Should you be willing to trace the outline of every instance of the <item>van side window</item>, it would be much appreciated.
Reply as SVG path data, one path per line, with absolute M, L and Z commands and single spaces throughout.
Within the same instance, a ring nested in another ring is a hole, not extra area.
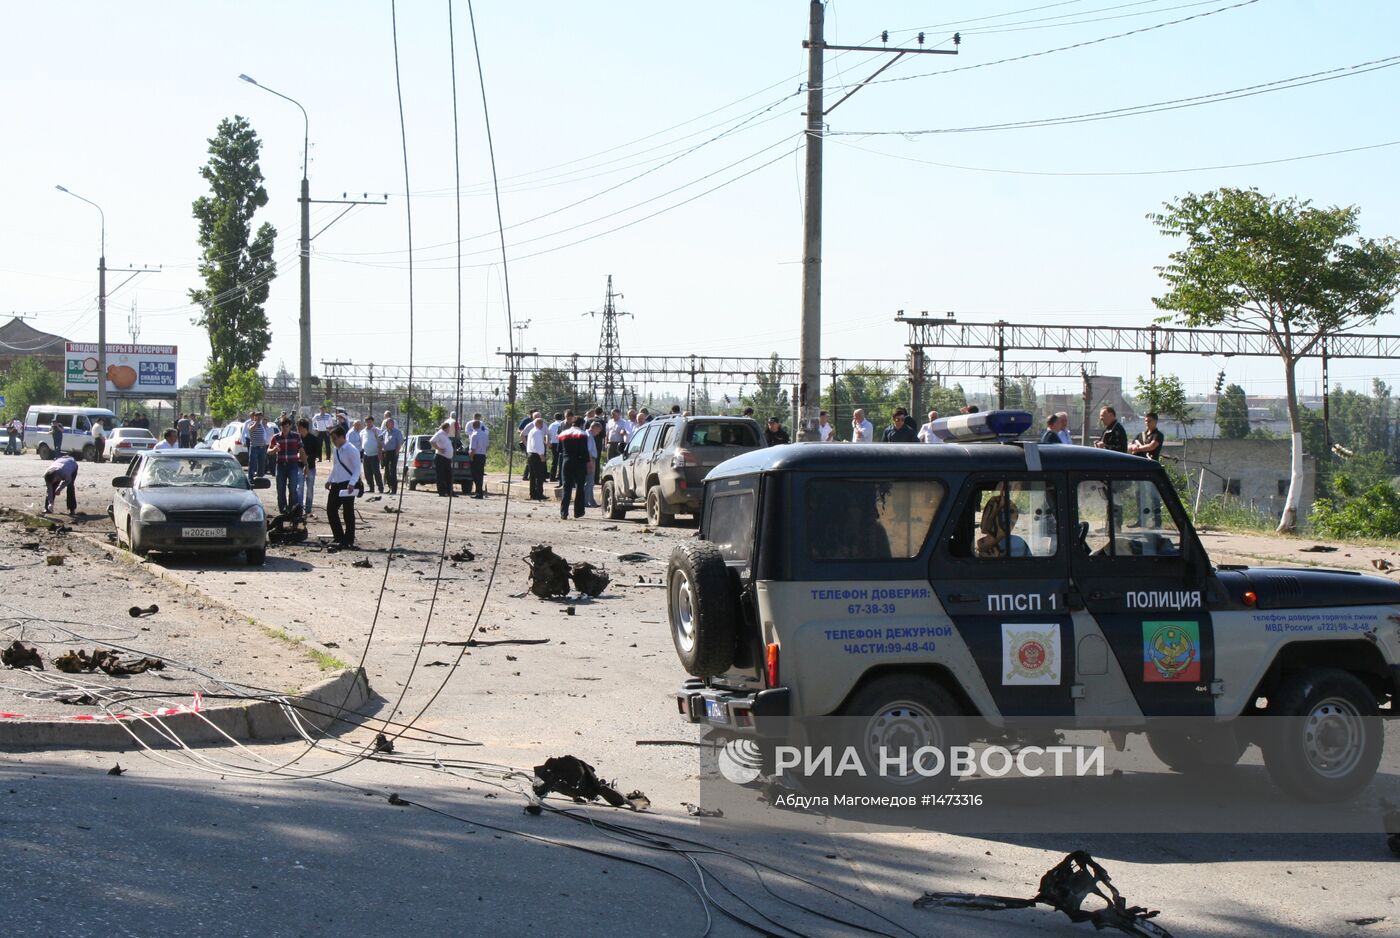
M 746 561 L 750 558 L 754 525 L 754 495 L 752 491 L 742 491 L 731 494 L 716 496 L 710 500 L 705 537 L 718 548 L 726 561 Z
M 930 532 L 945 494 L 943 483 L 929 480 L 824 479 L 809 482 L 806 493 L 806 515 L 810 558 L 817 561 L 910 559 L 918 555 Z
M 1180 556 L 1181 534 L 1170 512 L 1164 509 L 1162 494 L 1153 480 L 1114 479 L 1080 481 L 1076 490 L 1076 514 L 1078 522 L 1075 534 L 1075 547 L 1078 552 L 1093 558 L 1118 558 Z
M 980 482 L 966 503 L 950 541 L 950 552 L 953 556 L 989 560 L 1053 557 L 1058 551 L 1057 531 L 1056 491 L 1052 483 L 1041 481 Z

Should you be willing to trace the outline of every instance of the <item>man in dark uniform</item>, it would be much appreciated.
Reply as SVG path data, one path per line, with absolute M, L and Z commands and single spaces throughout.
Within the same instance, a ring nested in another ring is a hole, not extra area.
M 769 418 L 768 424 L 765 430 L 765 442 L 768 447 L 786 444 L 791 442 L 789 434 L 782 426 L 778 417 L 774 416 Z
M 560 431 L 558 437 L 562 460 L 560 469 L 562 482 L 561 519 L 569 518 L 569 506 L 571 494 L 574 502 L 573 515 L 577 519 L 584 515 L 587 491 L 585 483 L 589 473 L 593 471 L 594 464 L 590 454 L 590 436 L 584 428 L 584 417 L 574 416 L 570 426 Z
M 1096 448 L 1102 448 L 1122 453 L 1128 452 L 1128 444 L 1126 431 L 1118 421 L 1115 408 L 1106 406 L 1101 409 L 1099 417 L 1104 429 L 1100 437 L 1095 443 Z
M 1145 415 L 1145 429 L 1128 444 L 1128 452 L 1155 461 L 1160 461 L 1164 435 L 1158 428 L 1158 415 L 1154 412 L 1150 412 Z M 1149 481 L 1138 484 L 1139 494 L 1139 524 L 1156 528 L 1161 527 L 1161 501 L 1155 485 Z

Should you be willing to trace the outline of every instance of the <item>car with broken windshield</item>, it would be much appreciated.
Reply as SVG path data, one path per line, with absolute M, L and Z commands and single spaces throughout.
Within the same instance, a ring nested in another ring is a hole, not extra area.
M 255 490 L 271 487 L 266 477 L 251 481 L 233 454 L 212 450 L 170 449 L 145 452 L 131 462 L 125 473 L 111 479 L 115 490 L 112 511 L 118 541 L 140 557 L 152 551 L 233 554 L 242 552 L 250 565 L 261 565 L 266 557 L 267 529 L 265 510 Z
M 674 698 L 681 718 L 728 736 L 761 740 L 787 731 L 794 720 L 847 716 L 853 744 L 870 752 L 896 737 L 944 746 L 985 739 L 1028 739 L 1048 725 L 1061 730 L 1109 730 L 1117 741 L 1141 732 L 1158 758 L 1177 773 L 1200 774 L 1231 766 L 1257 744 L 1272 780 L 1291 796 L 1318 801 L 1347 799 L 1371 782 L 1381 758 L 1384 728 L 1400 687 L 1400 584 L 1351 571 L 1242 567 L 1211 562 L 1164 468 L 1152 460 L 1090 448 L 1018 441 L 1031 415 L 1000 411 L 936 421 L 943 445 L 790 445 L 758 450 L 719 465 L 707 476 L 699 537 L 677 546 L 669 560 L 668 622 L 680 663 L 691 675 Z

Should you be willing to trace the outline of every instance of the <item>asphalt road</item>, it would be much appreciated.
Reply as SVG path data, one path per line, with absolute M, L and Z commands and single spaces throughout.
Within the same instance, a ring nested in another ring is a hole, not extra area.
M 1336 935 L 1393 933 L 1400 918 L 1400 878 L 1380 835 L 1006 834 L 982 838 L 883 830 L 837 819 L 764 831 L 688 816 L 681 803 L 703 801 L 697 732 L 676 718 L 671 694 L 682 678 L 667 634 L 660 578 L 669 549 L 694 528 L 648 531 L 640 519 L 560 521 L 555 506 L 455 499 L 446 529 L 447 501 L 419 492 L 362 504 L 364 552 L 326 553 L 314 544 L 273 552 L 265 569 L 176 558 L 164 564 L 217 599 L 365 667 L 381 699 L 375 718 L 412 719 L 417 730 L 396 741 L 393 761 L 356 761 L 374 734 L 358 728 L 314 750 L 301 742 L 152 753 L 29 752 L 0 755 L 0 896 L 10 920 L 34 935 L 300 935 L 471 934 L 700 935 L 706 928 L 695 861 L 718 902 L 743 910 L 726 886 L 788 930 L 806 934 L 852 934 L 854 928 L 814 917 L 764 890 L 890 934 L 1086 934 L 1053 912 L 953 913 L 915 910 L 911 902 L 927 889 L 1031 895 L 1041 874 L 1071 849 L 1087 849 L 1104 862 L 1129 902 L 1163 910 L 1159 923 L 1176 935 Z M 521 779 L 493 766 L 528 767 L 564 753 L 578 755 L 624 792 L 642 789 L 653 805 L 641 814 L 550 799 L 550 805 L 651 832 L 670 845 L 691 837 L 800 876 L 885 916 L 887 921 L 771 872 L 760 882 L 744 864 L 709 853 L 682 856 L 558 813 L 522 814 Z M 564 558 L 606 564 L 615 584 L 597 599 L 568 604 L 526 596 L 524 553 L 536 543 L 551 543 Z M 42 464 L 35 458 L 0 458 L 0 505 L 23 507 L 38 500 Z M 79 527 L 104 535 L 112 467 L 82 464 Z M 1143 830 L 1165 830 L 1149 796 L 1154 766 L 1123 782 L 1142 793 Z M 545 644 L 462 647 L 469 635 L 481 640 L 548 639 Z M 714 913 L 713 935 L 752 933 Z M 498 543 L 501 556 L 494 585 L 486 589 Z M 625 552 L 644 552 L 656 560 L 618 561 Z M 468 546 L 475 560 L 442 559 Z M 391 806 L 390 792 L 411 803 Z

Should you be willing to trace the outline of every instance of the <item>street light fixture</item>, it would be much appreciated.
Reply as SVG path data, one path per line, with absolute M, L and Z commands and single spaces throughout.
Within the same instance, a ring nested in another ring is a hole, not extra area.
M 77 194 L 61 185 L 55 185 L 56 189 L 96 208 L 99 212 L 101 224 L 99 267 L 98 322 L 98 354 L 97 401 L 99 407 L 107 408 L 106 349 L 106 295 L 105 280 L 106 274 L 105 251 L 105 213 L 99 205 L 91 200 Z
M 300 319 L 299 407 L 303 414 L 308 414 L 310 407 L 311 373 L 310 312 L 310 275 L 309 188 L 308 174 L 309 156 L 309 118 L 305 109 L 297 100 L 261 84 L 247 74 L 240 74 L 238 78 L 278 97 L 293 103 L 302 111 L 304 122 L 303 173 L 301 181 L 300 203 L 301 207 L 300 220 L 301 233 L 300 242 Z

